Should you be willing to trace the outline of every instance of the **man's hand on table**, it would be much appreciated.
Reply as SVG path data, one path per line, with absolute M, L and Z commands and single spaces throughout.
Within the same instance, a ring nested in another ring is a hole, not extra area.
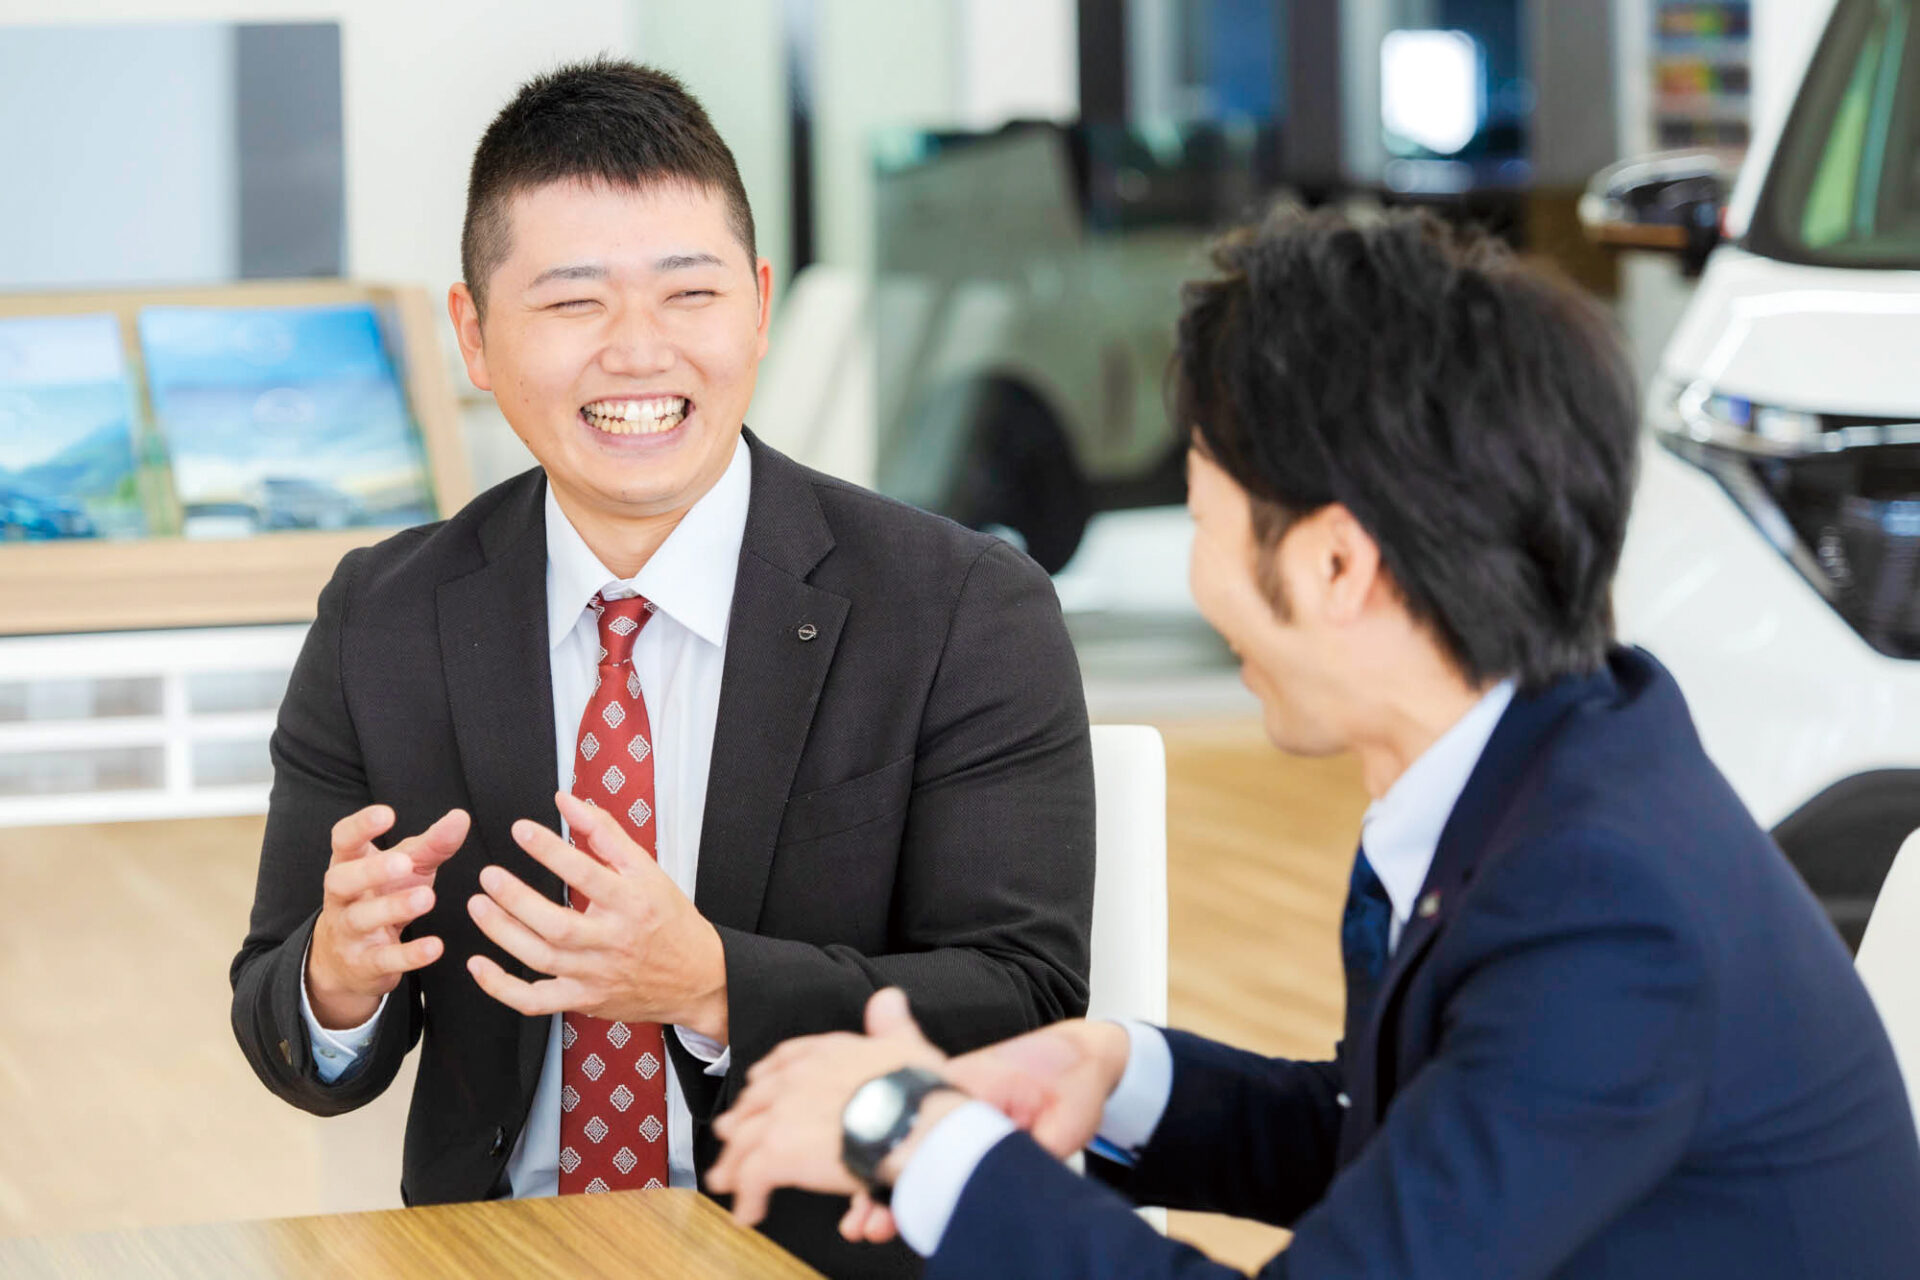
M 836 1034 L 792 1039 L 750 1070 L 747 1089 L 714 1128 L 726 1145 L 706 1181 L 714 1190 L 735 1193 L 735 1216 L 747 1224 L 760 1220 L 772 1189 L 787 1186 L 853 1197 L 839 1229 L 848 1240 L 882 1242 L 897 1233 L 890 1211 L 874 1202 L 841 1162 L 842 1114 L 855 1091 L 865 1082 L 904 1066 L 927 1066 L 955 1086 L 956 1091 L 931 1094 L 922 1105 L 912 1131 L 878 1169 L 880 1182 L 892 1185 L 939 1122 L 971 1097 L 992 1104 L 1059 1158 L 1084 1149 L 1098 1131 L 1105 1103 L 1124 1073 L 1130 1049 L 1126 1030 L 1117 1024 L 1080 1020 L 1055 1025 L 949 1060 L 920 1033 L 899 990 L 878 991 L 866 1008 L 867 1035 Z
M 483 893 L 468 899 L 469 913 L 486 936 L 535 971 L 553 976 L 532 983 L 510 975 L 490 958 L 476 955 L 467 960 L 470 973 L 490 996 L 529 1017 L 574 1011 L 605 1019 L 678 1025 L 724 1045 L 729 1037 L 724 949 L 717 931 L 649 854 L 631 839 L 613 816 L 563 791 L 555 799 L 577 846 L 528 819 L 513 824 L 512 836 L 529 855 L 560 877 L 574 902 L 587 901 L 585 912 L 550 900 L 501 867 L 489 866 L 479 874 Z

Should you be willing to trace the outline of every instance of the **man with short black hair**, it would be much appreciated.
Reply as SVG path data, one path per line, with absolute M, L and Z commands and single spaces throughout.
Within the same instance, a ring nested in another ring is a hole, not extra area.
M 1086 715 L 1075 660 L 1049 579 L 1008 545 L 799 467 L 743 430 L 773 300 L 735 163 L 700 106 L 669 75 L 604 59 L 562 69 L 527 84 L 485 132 L 472 164 L 462 264 L 448 307 L 467 367 L 540 463 L 450 517 L 346 556 L 323 595 L 272 737 L 275 777 L 250 931 L 233 966 L 235 1032 L 254 1070 L 277 1095 L 323 1116 L 360 1107 L 386 1089 L 416 1041 L 422 1052 L 405 1145 L 402 1194 L 412 1204 L 693 1184 L 715 1151 L 708 1129 L 758 1057 L 792 1035 L 857 1027 L 868 995 L 892 984 L 912 990 L 934 1039 L 957 1051 L 1084 1012 L 1092 875 L 1092 779 Z M 833 1204 L 799 1193 L 775 1207 L 767 1233 L 834 1276 L 897 1276 L 918 1270 L 907 1250 L 842 1241 Z
M 1637 435 L 1633 382 L 1606 320 L 1591 303 L 1483 238 L 1404 214 L 1364 223 L 1324 214 L 1282 218 L 1224 243 L 1215 276 L 1188 288 L 1177 353 L 1178 420 L 1190 430 L 1191 586 L 1200 609 L 1238 654 L 1274 745 L 1300 756 L 1353 751 L 1370 796 L 1340 933 L 1347 978 L 1345 1034 L 1330 1062 L 1279 1061 L 1143 1023 L 1069 1022 L 952 1060 L 921 1036 L 900 992 L 876 993 L 864 1038 L 800 1039 L 765 1059 L 718 1130 L 728 1144 L 708 1179 L 754 1221 L 775 1185 L 855 1195 L 841 1229 L 852 1238 L 905 1237 L 938 1277 L 1200 1277 L 1229 1273 L 1141 1222 L 1136 1204 L 1224 1212 L 1292 1228 L 1292 1242 L 1262 1277 L 1724 1277 L 1895 1280 L 1920 1260 L 1920 1143 L 1889 1042 L 1839 939 L 1805 888 L 1703 754 L 1677 686 L 1651 655 L 1613 645 L 1608 590 L 1626 529 Z M 1084 1148 L 1093 1179 L 1075 1178 L 1059 1160 Z

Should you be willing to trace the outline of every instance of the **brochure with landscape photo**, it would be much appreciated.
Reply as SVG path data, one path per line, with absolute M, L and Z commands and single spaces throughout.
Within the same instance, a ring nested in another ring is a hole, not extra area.
M 123 352 L 117 318 L 109 313 L 0 318 L 0 541 L 93 537 L 138 537 L 150 531 L 140 498 L 134 396 Z
M 138 325 L 157 425 L 166 442 L 186 537 L 234 537 L 270 530 L 409 525 L 437 518 L 425 451 L 374 308 L 363 304 L 304 307 L 151 307 L 140 312 Z

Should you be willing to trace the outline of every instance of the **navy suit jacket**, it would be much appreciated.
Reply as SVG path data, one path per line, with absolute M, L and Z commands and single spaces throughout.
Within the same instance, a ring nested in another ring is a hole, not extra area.
M 1189 1248 L 1161 1238 L 1130 1212 L 1135 1203 L 1217 1211 L 1294 1228 L 1293 1244 L 1260 1273 L 1263 1277 L 1525 1278 L 1682 1276 L 1906 1278 L 1920 1274 L 1920 1143 L 1888 1039 L 1840 941 L 1801 882 L 1704 755 L 1676 683 L 1643 651 L 1615 650 L 1605 671 L 1516 698 L 1498 726 L 1443 832 L 1418 910 L 1399 941 L 1368 1026 L 1351 1028 L 1333 1062 L 1277 1061 L 1173 1032 L 1174 1081 L 1167 1112 L 1133 1169 L 1092 1159 L 1096 1178 L 1078 1179 L 1019 1133 L 995 1146 L 969 1181 L 928 1277 L 1186 1277 L 1230 1274 Z

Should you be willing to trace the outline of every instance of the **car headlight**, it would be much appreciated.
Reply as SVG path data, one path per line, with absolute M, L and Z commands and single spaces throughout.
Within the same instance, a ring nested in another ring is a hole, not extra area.
M 1669 449 L 1712 474 L 1764 535 L 1839 614 L 1876 650 L 1897 658 L 1920 658 L 1920 422 L 1819 413 L 1791 407 L 1758 405 L 1705 384 L 1664 377 L 1656 381 L 1647 405 L 1647 424 Z

